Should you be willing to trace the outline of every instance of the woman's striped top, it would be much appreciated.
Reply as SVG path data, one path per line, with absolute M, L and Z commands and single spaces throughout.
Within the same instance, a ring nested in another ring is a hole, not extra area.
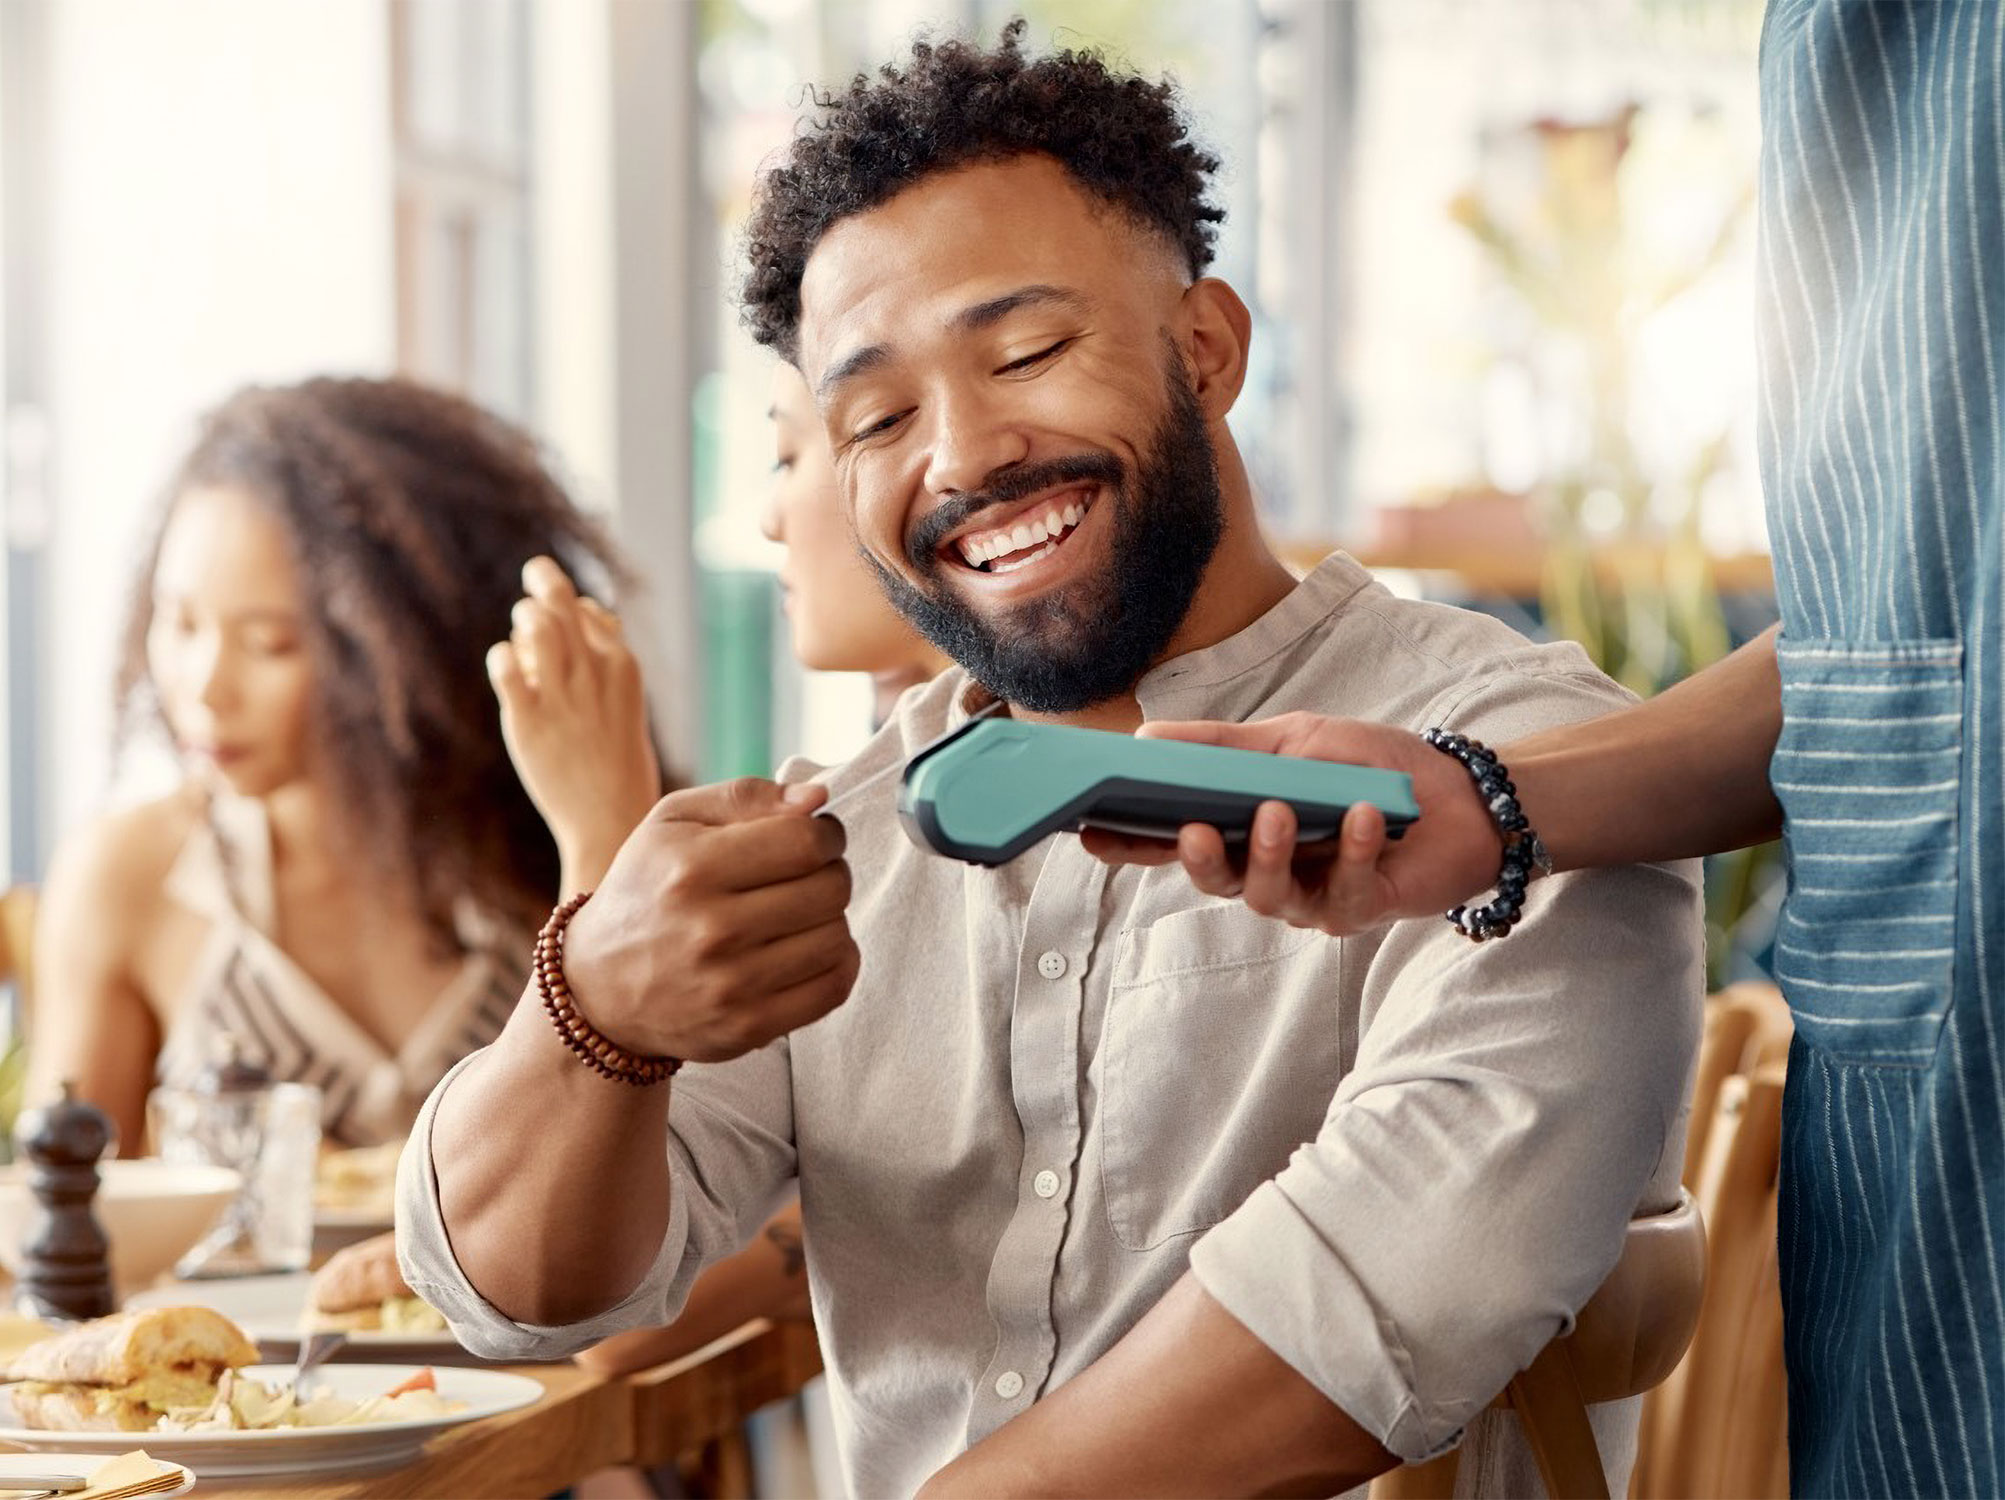
M 169 895 L 210 922 L 209 936 L 158 1060 L 161 1083 L 190 1087 L 215 1057 L 222 1034 L 234 1037 L 243 1057 L 266 1068 L 275 1080 L 309 1083 L 321 1090 L 323 1137 L 341 1147 L 401 1141 L 427 1095 L 455 1062 L 496 1039 L 517 1002 L 527 977 L 528 935 L 508 935 L 464 913 L 459 925 L 467 957 L 403 1043 L 393 1053 L 360 1025 L 287 955 L 277 942 L 268 826 L 260 802 L 217 794 L 168 876 Z

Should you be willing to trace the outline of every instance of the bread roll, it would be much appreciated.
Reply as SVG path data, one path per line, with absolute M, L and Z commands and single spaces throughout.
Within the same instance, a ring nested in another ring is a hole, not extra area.
M 316 1326 L 368 1327 L 374 1324 L 333 1321 L 357 1313 L 375 1315 L 386 1300 L 414 1296 L 396 1262 L 394 1236 L 384 1233 L 337 1251 L 313 1277 L 309 1298 L 309 1314 Z
M 256 1362 L 257 1348 L 231 1321 L 209 1308 L 186 1306 L 145 1309 L 87 1323 L 18 1351 L 8 1366 L 5 1396 L 21 1425 L 49 1431 L 143 1431 L 153 1428 L 163 1412 L 184 1407 L 201 1407 L 214 1400 L 222 1372 Z
M 11 1387 L 5 1393 L 22 1428 L 51 1431 L 147 1431 L 156 1424 L 160 1412 L 125 1400 L 107 1399 L 98 1387 L 69 1387 L 63 1388 Z
M 8 1379 L 123 1387 L 167 1371 L 198 1374 L 213 1383 L 223 1370 L 257 1362 L 257 1347 L 226 1316 L 205 1307 L 185 1306 L 144 1309 L 90 1322 L 19 1351 L 7 1371 Z

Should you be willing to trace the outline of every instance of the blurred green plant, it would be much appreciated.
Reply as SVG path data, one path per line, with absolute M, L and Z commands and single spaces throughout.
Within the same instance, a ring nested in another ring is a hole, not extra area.
M 0 1163 L 12 1162 L 14 1156 L 13 1127 L 23 1105 L 28 1065 L 28 1047 L 25 1035 L 16 1029 L 11 1031 L 4 1048 L 0 1053 Z
M 1717 273 L 1744 233 L 1754 195 L 1751 178 L 1718 194 L 1714 221 L 1678 247 L 1639 226 L 1629 174 L 1640 109 L 1632 104 L 1603 119 L 1574 124 L 1542 119 L 1493 139 L 1491 169 L 1449 207 L 1526 313 L 1518 346 L 1492 352 L 1529 376 L 1544 421 L 1541 472 L 1530 494 L 1533 516 L 1544 541 L 1539 605 L 1548 631 L 1579 642 L 1602 669 L 1639 696 L 1649 696 L 1727 654 L 1733 643 L 1701 528 L 1702 496 L 1723 472 L 1732 448 L 1726 426 L 1666 455 L 1661 438 L 1649 459 L 1638 439 L 1639 342 L 1644 326 Z M 1714 987 L 1746 975 L 1754 951 L 1767 943 L 1767 924 L 1749 919 L 1768 910 L 1780 871 L 1777 846 L 1767 845 L 1710 861 L 1707 874 L 1708 982 Z

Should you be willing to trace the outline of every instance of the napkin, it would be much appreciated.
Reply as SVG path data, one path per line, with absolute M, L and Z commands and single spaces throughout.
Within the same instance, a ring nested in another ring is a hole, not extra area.
M 155 1459 L 140 1449 L 120 1455 L 46 1452 L 0 1455 L 0 1481 L 11 1475 L 46 1473 L 74 1474 L 91 1481 L 86 1489 L 67 1496 L 63 1500 L 126 1500 L 131 1497 L 170 1493 L 182 1487 L 188 1473 L 180 1466 Z

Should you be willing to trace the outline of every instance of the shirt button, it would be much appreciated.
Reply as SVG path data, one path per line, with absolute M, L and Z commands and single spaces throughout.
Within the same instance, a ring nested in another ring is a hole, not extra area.
M 1039 1198 L 1049 1199 L 1059 1191 L 1060 1179 L 1054 1171 L 1044 1170 L 1038 1173 L 1033 1181 L 1033 1190 Z
M 1067 960 L 1060 952 L 1048 951 L 1039 956 L 1037 963 L 1038 972 L 1048 980 L 1056 980 L 1064 977 L 1068 968 Z
M 1024 1379 L 1018 1372 L 1011 1370 L 1003 1373 L 995 1382 L 995 1390 L 998 1396 L 1005 1400 L 1011 1400 L 1020 1395 L 1024 1387 Z

